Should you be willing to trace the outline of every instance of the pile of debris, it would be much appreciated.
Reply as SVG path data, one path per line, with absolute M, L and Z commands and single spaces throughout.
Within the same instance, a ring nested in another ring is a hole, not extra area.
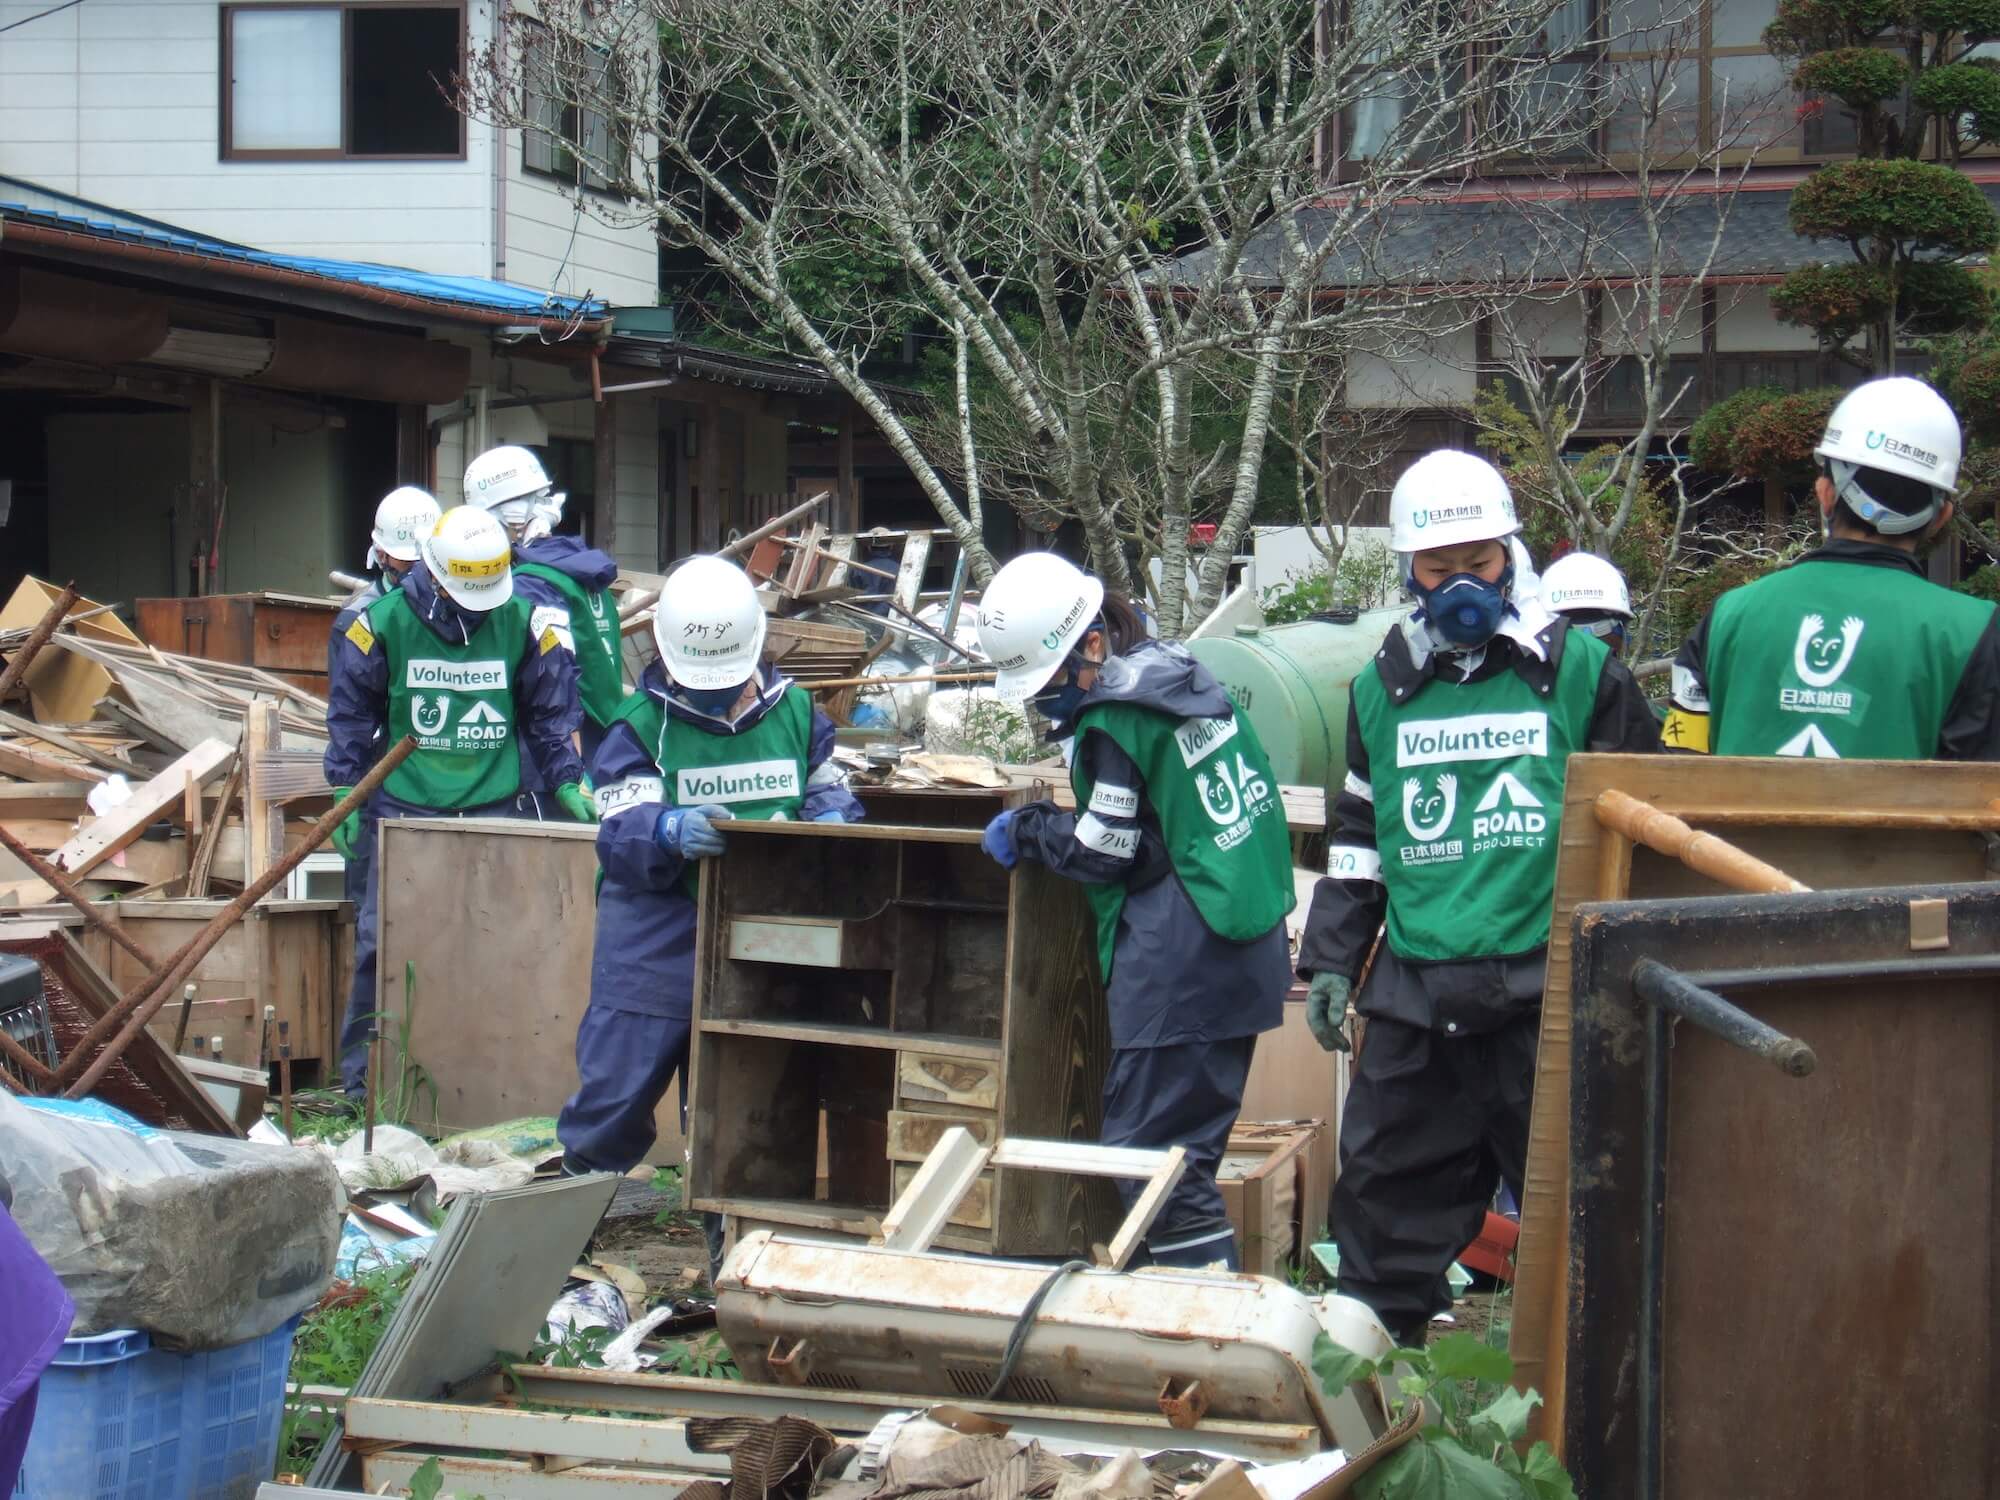
M 0 612 L 0 816 L 6 853 L 0 856 L 0 907 L 29 908 L 53 903 L 64 893 L 43 862 L 87 898 L 205 895 L 254 881 L 301 840 L 331 795 L 320 770 L 325 743 L 325 702 L 293 684 L 261 669 L 167 653 L 140 640 L 108 607 L 29 577 Z

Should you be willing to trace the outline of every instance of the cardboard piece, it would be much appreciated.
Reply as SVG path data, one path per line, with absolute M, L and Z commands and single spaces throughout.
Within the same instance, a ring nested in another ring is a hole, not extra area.
M 96 703 L 113 687 L 111 675 L 103 666 L 65 651 L 42 651 L 23 677 L 36 718 L 41 723 L 82 723 L 95 718 Z M 33 629 L 61 592 L 61 587 L 30 576 L 24 578 L 4 607 L 0 607 L 0 632 Z M 82 638 L 134 646 L 144 644 L 116 615 L 106 611 L 70 627 Z M 66 617 L 101 608 L 99 602 L 79 596 Z

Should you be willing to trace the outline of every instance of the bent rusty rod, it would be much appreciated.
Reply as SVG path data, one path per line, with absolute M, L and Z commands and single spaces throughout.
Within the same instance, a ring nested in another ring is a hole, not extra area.
M 82 914 L 87 923 L 104 931 L 111 940 L 152 971 L 159 968 L 160 960 L 135 941 L 115 919 L 82 891 L 61 868 L 29 848 L 1 823 L 0 844 L 58 892 L 60 896 Z
M 38 653 L 53 635 L 79 598 L 76 586 L 72 581 L 58 595 L 25 641 L 10 657 L 4 671 L 0 671 L 0 701 L 4 699 L 22 678 Z
M 345 798 L 315 824 L 301 844 L 279 860 L 203 928 L 170 961 L 165 973 L 155 971 L 139 981 L 105 1016 L 99 1019 L 58 1068 L 57 1081 L 66 1084 L 66 1097 L 83 1098 L 203 958 L 258 900 L 282 883 L 303 859 L 326 841 L 345 818 L 360 807 L 417 746 L 414 737 L 406 736 L 383 757 Z M 118 1033 L 85 1068 L 80 1061 L 114 1029 Z

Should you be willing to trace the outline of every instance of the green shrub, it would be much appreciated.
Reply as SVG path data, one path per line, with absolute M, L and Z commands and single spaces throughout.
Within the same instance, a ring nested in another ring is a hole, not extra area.
M 1810 477 L 1816 468 L 1812 452 L 1822 435 L 1827 419 L 1843 392 L 1832 387 L 1778 398 L 1747 414 L 1739 423 L 1733 451 L 1734 471 L 1748 477 L 1794 482 Z
M 1793 192 L 1789 217 L 1794 232 L 1811 239 L 1890 241 L 1913 250 L 1962 255 L 1987 253 L 2000 238 L 2000 218 L 1977 185 L 1950 166 L 1904 160 L 1860 159 L 1827 166 L 1806 179 Z
M 1810 53 L 1857 45 L 1879 36 L 1904 15 L 1902 0 L 1780 0 L 1774 20 L 1765 28 L 1762 39 L 1767 50 L 1781 59 L 1796 60 Z
M 1866 109 L 1901 95 L 1908 79 L 1907 63 L 1895 53 L 1872 47 L 1850 47 L 1815 53 L 1805 58 L 1794 71 L 1793 84 L 1800 91 L 1834 98 L 1856 109 Z
M 1690 456 L 1697 467 L 1714 474 L 1735 474 L 1740 472 L 1735 456 L 1738 429 L 1746 417 L 1787 394 L 1777 385 L 1762 385 L 1747 388 L 1713 405 L 1694 422 L 1690 435 Z
M 1988 347 L 1964 360 L 1949 383 L 1947 393 L 1970 434 L 1979 442 L 2000 444 L 2000 348 Z
M 1965 266 L 1954 262 L 1917 261 L 1905 268 L 1900 297 L 1901 311 L 1911 331 L 1920 335 L 1936 335 L 1985 324 L 1993 313 L 1993 301 L 1987 284 Z
M 1980 42 L 2000 37 L 2000 0 L 1918 0 L 1912 10 L 1912 18 L 1922 30 L 1935 34 L 1961 36 L 1969 41 Z
M 1990 60 L 1974 60 L 1931 67 L 1919 74 L 1912 92 L 1913 101 L 1921 108 L 1942 118 L 1948 135 L 1969 123 L 1973 139 L 1984 142 L 2000 137 L 2000 71 L 1989 65 Z
M 1989 564 L 1978 569 L 1957 586 L 1959 592 L 2000 604 L 2000 565 Z
M 1814 331 L 1831 344 L 1840 345 L 1880 321 L 1889 312 L 1895 297 L 1889 278 L 1873 267 L 1851 262 L 1843 265 L 1809 265 L 1790 272 L 1771 294 L 1773 313 L 1782 321 Z

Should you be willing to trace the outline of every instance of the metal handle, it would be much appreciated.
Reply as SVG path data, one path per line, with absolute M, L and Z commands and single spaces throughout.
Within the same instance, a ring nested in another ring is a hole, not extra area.
M 1656 959 L 1642 959 L 1633 968 L 1632 981 L 1636 993 L 1649 1004 L 1684 1018 L 1729 1043 L 1769 1061 L 1790 1077 L 1805 1077 L 1816 1069 L 1816 1057 L 1808 1043 L 1776 1030 Z

